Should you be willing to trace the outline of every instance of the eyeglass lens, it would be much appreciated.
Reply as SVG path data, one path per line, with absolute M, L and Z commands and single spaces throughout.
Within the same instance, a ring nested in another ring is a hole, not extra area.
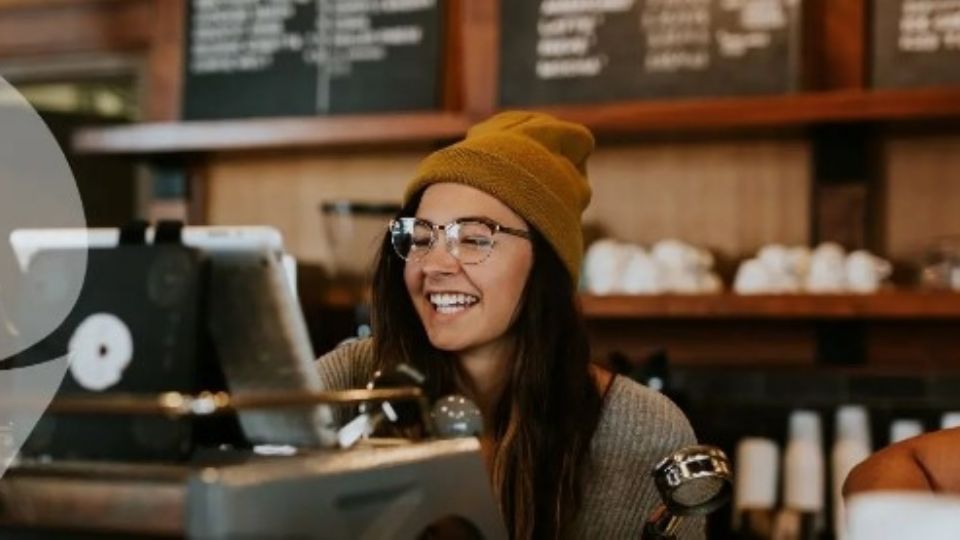
M 464 221 L 455 222 L 443 227 L 436 227 L 445 231 L 446 245 L 449 252 L 464 264 L 476 264 L 488 258 L 494 243 L 494 232 L 489 225 L 481 222 Z M 391 229 L 393 247 L 399 256 L 407 260 L 419 261 L 436 243 L 435 228 L 425 221 L 417 220 L 404 219 L 396 221 Z

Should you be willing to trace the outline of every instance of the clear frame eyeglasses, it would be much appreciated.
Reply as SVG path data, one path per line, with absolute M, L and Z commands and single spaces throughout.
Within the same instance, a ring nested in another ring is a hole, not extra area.
M 440 230 L 445 232 L 446 250 L 463 264 L 472 265 L 481 263 L 489 257 L 496 243 L 495 237 L 499 232 L 530 240 L 530 232 L 504 226 L 490 219 L 481 217 L 468 217 L 455 220 L 445 225 L 438 225 L 425 220 L 413 217 L 403 217 L 390 221 L 389 228 L 393 247 L 398 256 L 407 261 L 419 262 L 435 246 Z

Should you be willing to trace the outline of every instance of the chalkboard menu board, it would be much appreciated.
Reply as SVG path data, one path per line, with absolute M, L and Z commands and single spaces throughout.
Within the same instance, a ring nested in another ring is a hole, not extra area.
M 873 85 L 877 87 L 903 87 L 951 84 L 960 84 L 960 0 L 873 0 Z
M 440 0 L 189 0 L 186 37 L 183 118 L 188 119 L 321 115 L 342 113 L 436 109 L 439 103 L 442 35 Z
M 502 0 L 500 99 L 502 106 L 607 101 L 640 98 L 664 98 L 715 95 L 770 94 L 798 90 L 801 76 L 802 0 Z

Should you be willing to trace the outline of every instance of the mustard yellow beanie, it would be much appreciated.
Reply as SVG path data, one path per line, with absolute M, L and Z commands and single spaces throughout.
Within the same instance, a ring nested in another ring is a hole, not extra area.
M 584 249 L 580 217 L 592 197 L 586 173 L 586 161 L 594 147 L 594 139 L 589 130 L 581 125 L 560 120 L 542 113 L 512 111 L 499 114 L 471 128 L 465 139 L 430 155 L 421 162 L 404 195 L 404 204 L 429 185 L 446 182 L 463 184 L 484 191 L 500 200 L 541 233 L 555 250 L 570 272 L 576 287 Z

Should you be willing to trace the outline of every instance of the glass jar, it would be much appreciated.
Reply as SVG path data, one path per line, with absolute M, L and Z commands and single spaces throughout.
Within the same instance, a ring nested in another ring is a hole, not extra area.
M 367 298 L 375 257 L 386 232 L 389 221 L 402 209 L 398 203 L 367 202 L 340 200 L 322 202 L 320 207 L 329 253 L 328 267 L 337 296 L 345 295 L 351 301 L 359 303 Z
M 921 271 L 921 283 L 924 287 L 934 289 L 960 291 L 960 235 L 941 236 L 932 242 L 926 253 Z

